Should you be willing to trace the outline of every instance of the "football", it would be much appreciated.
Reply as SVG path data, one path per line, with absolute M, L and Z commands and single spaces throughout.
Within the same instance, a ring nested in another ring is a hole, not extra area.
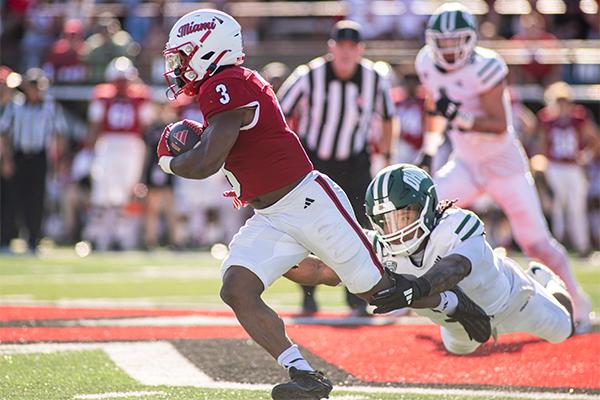
M 204 129 L 203 125 L 196 121 L 188 119 L 184 119 L 171 125 L 170 132 L 168 138 L 168 145 L 174 156 L 188 151 L 195 147 L 199 142 Z

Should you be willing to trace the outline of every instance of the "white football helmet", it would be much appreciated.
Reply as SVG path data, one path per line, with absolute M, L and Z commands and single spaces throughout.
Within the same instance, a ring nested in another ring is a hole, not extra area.
M 110 62 L 106 68 L 105 73 L 105 77 L 106 81 L 111 82 L 121 79 L 132 81 L 138 78 L 138 71 L 129 58 L 123 56 L 115 58 Z
M 472 13 L 463 5 L 459 3 L 445 3 L 439 7 L 429 19 L 426 30 L 426 41 L 432 50 L 435 58 L 436 64 L 448 71 L 462 67 L 469 59 L 472 54 L 477 42 L 477 27 L 475 19 Z
M 210 9 L 201 9 L 189 13 L 180 18 L 174 25 L 171 30 L 163 53 L 166 65 L 164 75 L 168 85 L 167 96 L 172 100 L 182 93 L 192 96 L 196 93 L 202 81 L 210 76 L 220 67 L 226 65 L 239 65 L 243 63 L 244 59 L 241 30 L 239 23 L 231 16 L 221 11 Z

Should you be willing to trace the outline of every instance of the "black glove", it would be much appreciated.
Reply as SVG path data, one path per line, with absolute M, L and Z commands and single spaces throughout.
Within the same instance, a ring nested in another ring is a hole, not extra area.
M 394 283 L 392 287 L 380 291 L 373 295 L 370 304 L 377 307 L 373 312 L 377 314 L 387 313 L 397 309 L 408 307 L 413 301 L 429 295 L 431 287 L 428 281 L 423 278 L 409 279 L 407 275 L 397 274 L 388 270 L 385 271 Z
M 461 103 L 453 101 L 448 97 L 445 89 L 441 87 L 440 92 L 440 98 L 436 102 L 436 112 L 441 115 L 445 117 L 448 121 L 452 121 L 458 113 Z
M 463 326 L 470 339 L 484 344 L 490 338 L 492 329 L 489 317 L 482 308 L 475 303 L 458 287 L 455 287 L 449 290 L 457 295 L 458 299 L 458 303 L 457 308 L 453 314 L 448 316 L 450 317 L 445 322 L 458 322 Z

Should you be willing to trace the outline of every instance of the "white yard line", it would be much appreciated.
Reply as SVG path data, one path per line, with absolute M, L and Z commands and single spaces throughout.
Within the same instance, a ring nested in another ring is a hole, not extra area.
M 87 394 L 77 395 L 73 398 L 78 400 L 80 399 L 84 400 L 91 399 L 106 399 L 121 398 L 136 397 L 166 395 L 166 392 L 156 391 L 140 391 L 136 392 L 114 392 L 95 394 Z
M 201 388 L 261 390 L 269 391 L 273 385 L 257 384 L 244 384 L 232 382 L 214 381 L 200 370 L 184 357 L 169 342 L 159 341 L 157 342 L 119 342 L 97 343 L 40 343 L 20 345 L 0 345 L 0 355 L 35 353 L 50 353 L 58 351 L 89 350 L 102 349 L 109 355 L 114 362 L 128 374 L 139 382 L 149 386 L 163 385 L 172 386 L 188 386 Z M 412 387 L 375 387 L 363 386 L 343 387 L 337 386 L 334 392 L 344 392 L 357 393 L 358 398 L 345 395 L 333 398 L 340 400 L 359 400 L 362 393 L 416 394 L 420 395 L 441 396 L 485 397 L 491 399 L 502 397 L 508 397 L 522 399 L 558 400 L 570 399 L 577 400 L 598 400 L 600 396 L 596 394 L 585 394 L 542 392 L 523 392 L 504 390 L 489 390 L 441 388 L 437 389 Z M 84 397 L 101 399 L 111 397 Z M 107 396 L 111 393 L 95 395 Z

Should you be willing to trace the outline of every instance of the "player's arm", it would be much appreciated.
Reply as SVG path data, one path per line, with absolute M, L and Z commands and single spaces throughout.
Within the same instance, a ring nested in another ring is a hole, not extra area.
M 506 87 L 506 81 L 504 80 L 488 91 L 480 95 L 480 104 L 484 114 L 476 117 L 469 117 L 466 113 L 464 119 L 468 119 L 473 118 L 471 128 L 468 127 L 469 121 L 464 127 L 460 125 L 460 120 L 457 119 L 458 127 L 466 130 L 485 133 L 501 134 L 507 131 L 507 117 L 505 108 L 507 105 L 503 98 Z M 461 115 L 460 111 L 457 117 L 458 119 Z
M 337 286 L 341 281 L 341 280 L 334 270 L 327 265 L 317 257 L 310 255 L 283 275 L 290 280 L 302 285 L 315 286 L 321 284 L 331 286 Z
M 436 153 L 439 147 L 444 142 L 444 133 L 447 124 L 447 120 L 436 112 L 436 106 L 430 94 L 427 92 L 424 102 L 424 108 L 423 127 L 424 127 L 422 151 L 423 155 L 421 160 L 418 165 L 431 173 L 432 158 Z
M 168 166 L 173 173 L 184 178 L 197 179 L 204 179 L 216 173 L 224 165 L 226 157 L 237 140 L 241 127 L 247 123 L 249 112 L 251 116 L 255 113 L 252 109 L 244 108 L 226 111 L 216 114 L 209 119 L 207 128 L 204 130 L 200 144 L 196 147 L 171 159 Z

